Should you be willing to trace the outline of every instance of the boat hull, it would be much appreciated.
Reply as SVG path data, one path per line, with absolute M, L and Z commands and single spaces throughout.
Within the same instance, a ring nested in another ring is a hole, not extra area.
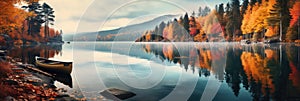
M 41 60 L 45 60 L 46 59 L 41 59 L 37 58 L 36 61 L 36 65 L 42 69 L 53 72 L 57 72 L 68 73 L 70 74 L 72 71 L 72 62 L 60 62 L 56 64 L 50 64 L 41 62 Z M 55 62 L 59 62 L 57 61 L 52 61 Z M 48 61 L 50 61 L 49 59 Z

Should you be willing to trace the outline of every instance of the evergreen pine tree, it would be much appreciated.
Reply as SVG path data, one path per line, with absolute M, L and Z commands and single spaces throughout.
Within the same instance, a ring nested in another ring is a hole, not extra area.
M 245 13 L 245 12 L 247 9 L 249 2 L 248 0 L 243 0 L 242 8 L 241 11 L 242 9 L 241 14 L 244 15 Z
M 187 13 L 186 13 L 183 19 L 183 26 L 186 31 L 189 32 L 189 18 Z

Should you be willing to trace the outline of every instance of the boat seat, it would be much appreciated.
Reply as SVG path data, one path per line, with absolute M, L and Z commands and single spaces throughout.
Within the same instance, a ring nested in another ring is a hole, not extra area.
M 52 63 L 47 63 L 50 64 L 58 64 L 62 62 L 50 62 Z

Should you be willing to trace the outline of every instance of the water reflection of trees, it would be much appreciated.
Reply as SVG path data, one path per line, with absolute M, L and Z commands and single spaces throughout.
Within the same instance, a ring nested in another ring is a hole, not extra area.
M 200 51 L 207 51 L 205 50 L 199 50 L 195 48 L 191 48 L 194 46 L 190 45 L 176 45 L 176 46 L 172 44 L 145 44 L 143 47 L 146 52 L 155 54 L 155 55 L 163 61 L 171 62 L 175 64 L 180 64 L 180 66 L 184 68 L 186 71 L 191 70 L 192 70 L 194 74 L 195 70 L 195 67 L 199 67 L 201 65 L 204 67 L 208 67 L 206 68 L 198 68 L 199 76 L 205 75 L 203 76 L 209 76 L 210 74 L 209 70 L 206 69 L 211 69 L 210 66 L 211 65 L 210 62 L 209 58 L 210 58 L 207 53 L 203 52 L 203 54 L 199 54 Z M 202 56 L 199 59 L 199 55 L 204 55 Z M 204 61 L 206 62 L 199 62 L 199 60 Z M 198 64 L 200 63 L 205 63 L 203 64 Z
M 238 45 L 218 46 L 206 44 L 195 45 L 181 44 L 183 45 L 163 44 L 145 44 L 144 49 L 149 53 L 153 53 L 163 61 L 171 62 L 177 64 L 177 63 L 187 71 L 190 70 L 194 73 L 197 69 L 200 76 L 210 76 L 212 73 L 218 80 L 222 81 L 225 80 L 228 85 L 233 91 L 234 95 L 238 96 L 241 89 L 243 88 L 251 93 L 254 100 L 265 100 L 274 99 L 278 100 L 295 99 L 299 99 L 300 87 L 300 48 L 293 45 L 258 45 L 244 46 Z
M 61 54 L 62 46 L 63 45 L 37 45 L 35 46 L 17 46 L 11 47 L 6 50 L 8 51 L 7 55 L 12 57 L 14 58 L 18 58 L 24 63 L 28 63 L 33 64 L 35 60 L 36 55 L 37 56 L 41 57 L 50 58 L 55 57 L 53 56 Z
M 33 46 L 16 46 L 6 47 L 2 49 L 8 50 L 7 51 L 7 55 L 22 63 L 35 64 L 35 57 L 37 56 L 39 57 L 52 58 L 56 55 L 62 55 L 61 50 L 62 52 L 62 45 L 37 45 Z M 60 82 L 70 87 L 71 88 L 73 87 L 72 80 L 72 78 L 70 74 L 59 73 L 55 73 L 55 75 L 52 79 Z M 45 71 L 51 73 L 53 72 Z

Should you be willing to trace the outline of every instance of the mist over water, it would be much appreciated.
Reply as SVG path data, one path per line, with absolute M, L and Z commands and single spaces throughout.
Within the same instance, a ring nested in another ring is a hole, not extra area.
M 104 42 L 76 42 L 69 44 L 65 44 L 61 46 L 36 46 L 16 48 L 11 48 L 8 55 L 21 58 L 27 63 L 32 63 L 32 57 L 39 56 L 65 60 L 73 60 L 74 64 L 73 70 L 71 74 L 73 86 L 73 89 L 57 81 L 56 86 L 63 87 L 71 91 L 77 91 L 87 98 L 91 98 L 96 96 L 100 96 L 99 92 L 108 88 L 118 88 L 136 93 L 136 96 L 126 100 L 143 100 L 145 97 L 148 100 L 161 100 L 180 99 L 199 100 L 206 94 L 210 94 L 213 100 L 247 100 L 251 99 L 260 100 L 271 99 L 275 100 L 292 99 L 299 99 L 300 85 L 300 47 L 294 44 L 276 44 L 266 45 L 262 44 L 244 45 L 237 43 L 156 43 Z M 213 89 L 206 88 L 213 87 Z

